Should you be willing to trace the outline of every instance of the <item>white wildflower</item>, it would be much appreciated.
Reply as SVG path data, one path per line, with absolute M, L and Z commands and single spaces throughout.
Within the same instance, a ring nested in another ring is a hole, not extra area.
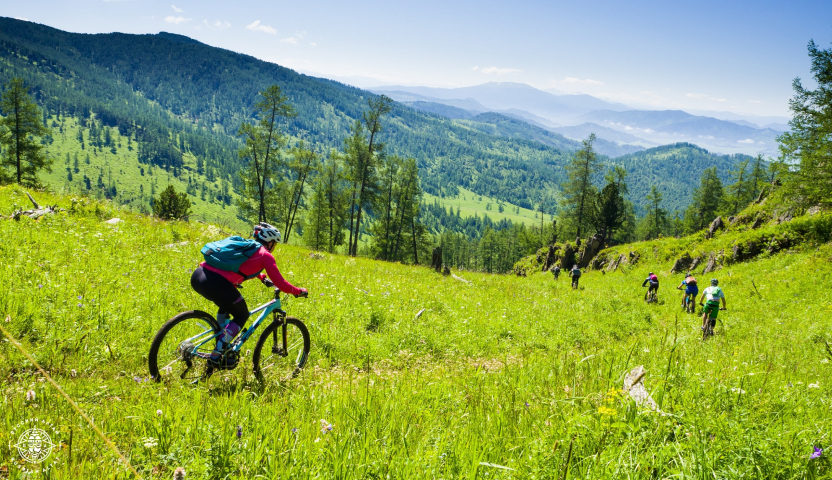
M 34 402 L 36 399 L 36 394 L 34 390 L 30 390 L 26 392 L 26 400 L 30 402 Z
M 814 389 L 820 388 L 819 383 L 820 382 L 815 382 L 817 383 L 812 383 L 807 386 L 807 388 Z

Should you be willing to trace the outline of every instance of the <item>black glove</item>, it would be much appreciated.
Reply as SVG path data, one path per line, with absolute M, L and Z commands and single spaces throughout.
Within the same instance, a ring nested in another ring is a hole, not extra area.
M 274 286 L 274 284 L 270 279 L 266 278 L 262 280 L 262 282 L 265 286 L 269 288 L 273 288 Z
M 295 297 L 299 297 L 306 298 L 308 297 L 308 290 L 304 288 L 299 288 L 300 292 L 301 293 L 296 294 Z

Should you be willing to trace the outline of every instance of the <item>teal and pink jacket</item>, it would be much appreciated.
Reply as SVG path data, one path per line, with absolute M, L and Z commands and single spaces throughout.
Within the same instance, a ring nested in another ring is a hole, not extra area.
M 217 269 L 204 262 L 200 264 L 203 269 L 214 272 L 219 274 L 235 285 L 239 286 L 246 280 L 252 278 L 257 278 L 263 280 L 268 277 L 281 292 L 293 295 L 297 295 L 301 293 L 301 289 L 294 286 L 284 279 L 276 265 L 276 261 L 273 255 L 264 247 L 260 247 L 260 249 L 255 253 L 245 262 L 239 267 L 239 273 Z M 265 270 L 265 273 L 256 274 Z

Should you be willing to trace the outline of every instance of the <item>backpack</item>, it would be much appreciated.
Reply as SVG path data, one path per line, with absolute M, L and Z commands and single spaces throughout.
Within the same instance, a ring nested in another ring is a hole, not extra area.
M 654 274 L 649 276 L 649 280 L 651 283 L 656 282 L 658 282 L 658 277 Z
M 692 286 L 696 286 L 698 284 L 697 283 L 696 279 L 692 276 L 689 276 L 685 278 L 685 281 L 686 285 Z
M 579 269 L 575 269 L 571 270 L 572 277 L 580 277 L 581 275 L 581 270 Z
M 233 236 L 226 239 L 206 244 L 201 250 L 206 263 L 211 266 L 220 270 L 233 272 L 242 275 L 239 270 L 243 263 L 246 261 L 259 250 L 261 246 L 257 241 L 244 239 L 238 236 Z M 249 276 L 243 276 L 247 279 L 257 276 L 259 272 Z

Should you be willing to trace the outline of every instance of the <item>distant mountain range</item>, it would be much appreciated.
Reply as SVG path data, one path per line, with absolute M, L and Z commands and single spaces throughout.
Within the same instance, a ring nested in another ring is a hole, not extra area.
M 506 82 L 492 82 L 470 87 L 442 88 L 403 86 L 399 85 L 375 87 L 372 91 L 385 94 L 416 109 L 456 119 L 467 119 L 487 111 L 501 113 L 576 140 L 584 139 L 591 133 L 611 144 L 646 147 L 683 142 L 695 144 L 710 150 L 730 154 L 735 153 L 777 155 L 777 136 L 788 129 L 787 117 L 769 117 L 734 114 L 730 112 L 713 112 L 715 116 L 697 115 L 677 110 L 635 110 L 623 104 L 607 102 L 589 95 L 571 95 L 537 89 L 525 84 Z M 440 105 L 455 107 L 456 111 L 445 109 Z

